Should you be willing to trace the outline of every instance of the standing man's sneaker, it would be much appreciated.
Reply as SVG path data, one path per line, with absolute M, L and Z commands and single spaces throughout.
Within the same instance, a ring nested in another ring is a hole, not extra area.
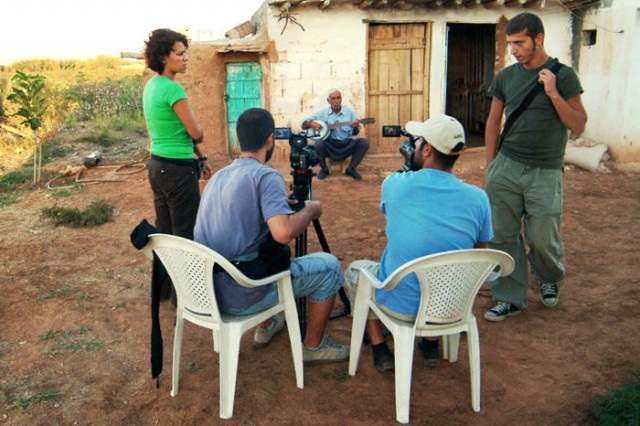
M 318 179 L 323 180 L 328 176 L 330 172 L 328 167 L 321 167 L 321 169 L 318 175 Z
M 361 180 L 362 178 L 362 176 L 357 172 L 355 168 L 349 167 L 348 166 L 345 172 L 345 175 L 350 176 L 354 179 L 357 180 Z
M 542 302 L 545 306 L 549 307 L 553 307 L 557 305 L 559 300 L 559 293 L 557 283 L 541 283 L 541 296 Z
M 348 360 L 349 356 L 350 347 L 345 345 L 339 345 L 334 342 L 325 334 L 320 344 L 317 348 L 309 347 L 303 343 L 303 362 L 309 364 L 336 362 Z
M 263 348 L 267 346 L 276 334 L 283 330 L 285 323 L 285 319 L 281 317 L 277 316 L 271 317 L 272 323 L 269 327 L 265 328 L 261 327 L 257 327 L 255 332 L 253 346 L 255 348 Z
M 486 312 L 485 311 L 484 317 L 486 320 L 495 322 L 504 320 L 507 316 L 514 316 L 520 314 L 521 310 L 514 305 L 508 302 L 498 302 L 495 306 Z
M 418 347 L 423 357 L 425 364 L 429 367 L 437 367 L 440 365 L 439 340 L 428 340 L 425 338 L 421 338 L 418 343 Z

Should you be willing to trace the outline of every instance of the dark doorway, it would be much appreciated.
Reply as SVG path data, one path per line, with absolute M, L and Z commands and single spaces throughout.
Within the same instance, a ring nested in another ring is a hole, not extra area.
M 491 100 L 485 95 L 493 79 L 495 62 L 495 47 L 496 27 L 492 24 L 448 24 L 447 78 L 446 113 L 458 119 L 464 126 L 467 138 L 467 146 L 483 146 L 485 125 L 489 112 Z

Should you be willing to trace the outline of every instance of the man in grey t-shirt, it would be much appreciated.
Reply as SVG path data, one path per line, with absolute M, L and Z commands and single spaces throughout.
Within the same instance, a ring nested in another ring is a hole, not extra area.
M 270 234 L 277 243 L 287 244 L 306 229 L 310 222 L 321 215 L 322 209 L 318 201 L 306 201 L 303 208 L 294 213 L 290 207 L 282 176 L 275 170 L 266 166 L 275 146 L 274 136 L 275 124 L 272 116 L 267 110 L 252 107 L 241 114 L 237 123 L 237 134 L 242 154 L 233 163 L 217 172 L 204 189 L 194 231 L 194 239 L 218 252 L 230 261 L 241 262 L 256 261 L 260 248 Z M 307 297 L 307 326 L 303 348 L 303 360 L 308 363 L 342 361 L 348 359 L 349 347 L 337 344 L 324 334 L 335 296 L 343 284 L 341 265 L 336 257 L 328 253 L 314 253 L 291 260 L 290 270 L 294 295 L 298 298 Z M 237 315 L 244 315 L 262 311 L 278 303 L 278 296 L 275 284 L 256 288 L 246 288 L 239 285 L 224 271 L 214 273 L 215 293 L 221 312 Z M 284 319 L 276 316 L 257 327 L 254 339 L 254 347 L 265 347 L 272 337 L 284 327 Z
M 541 19 L 532 13 L 521 13 L 512 18 L 506 28 L 507 42 L 517 63 L 505 68 L 497 75 L 488 92 L 493 97 L 485 132 L 487 171 L 486 189 L 491 202 L 495 236 L 488 247 L 508 252 L 514 259 L 516 264 L 514 272 L 491 283 L 492 295 L 496 305 L 483 315 L 488 321 L 499 321 L 520 313 L 527 305 L 528 272 L 527 261 L 531 264 L 532 275 L 540 282 L 542 304 L 549 307 L 555 306 L 559 301 L 558 282 L 564 278 L 565 268 L 561 261 L 564 250 L 560 229 L 562 208 L 562 168 L 568 129 L 579 135 L 585 128 L 587 116 L 580 98 L 582 90 L 577 74 L 568 66 L 561 66 L 555 75 L 550 69 L 558 61 L 549 57 L 544 48 L 544 29 Z M 520 117 L 516 119 L 504 138 L 502 145 L 498 146 L 502 116 L 509 116 L 516 110 L 532 87 L 541 83 L 545 89 L 536 95 Z M 525 253 L 525 241 L 529 246 L 529 252 Z

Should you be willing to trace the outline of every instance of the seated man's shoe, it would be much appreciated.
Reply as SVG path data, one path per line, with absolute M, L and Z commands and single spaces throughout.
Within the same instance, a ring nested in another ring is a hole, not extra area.
M 418 343 L 418 347 L 423 357 L 425 364 L 429 367 L 436 367 L 440 365 L 439 340 L 428 340 L 424 338 L 421 338 Z
M 345 172 L 345 175 L 350 176 L 354 179 L 357 180 L 361 180 L 362 178 L 362 176 L 357 172 L 355 168 L 349 167 L 348 166 Z
M 395 366 L 395 362 L 393 353 L 389 350 L 385 342 L 381 343 L 381 344 L 372 346 L 373 358 L 374 366 L 377 371 L 382 372 L 389 371 L 393 370 Z
M 272 316 L 272 323 L 269 327 L 265 328 L 261 327 L 257 327 L 255 332 L 253 346 L 255 348 L 263 348 L 267 346 L 276 334 L 283 330 L 285 323 L 285 319 L 281 317 L 277 316 Z
M 559 300 L 559 292 L 557 283 L 541 283 L 541 297 L 543 304 L 547 307 L 553 307 L 557 305 Z
M 521 310 L 514 305 L 508 302 L 497 302 L 495 306 L 489 310 L 484 313 L 484 318 L 489 321 L 495 322 L 504 320 L 507 316 L 514 316 L 520 314 Z
M 323 180 L 330 174 L 329 168 L 327 167 L 322 167 L 318 175 L 318 179 Z
M 345 361 L 349 359 L 349 355 L 350 347 L 345 345 L 340 345 L 335 343 L 325 334 L 319 346 L 315 348 L 309 347 L 305 344 L 303 344 L 303 362 L 307 364 L 313 364 Z

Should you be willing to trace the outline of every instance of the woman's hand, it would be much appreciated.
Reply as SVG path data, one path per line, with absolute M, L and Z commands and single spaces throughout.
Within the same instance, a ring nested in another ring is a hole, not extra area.
M 202 178 L 206 180 L 210 179 L 212 177 L 213 173 L 213 169 L 209 165 L 207 160 L 204 160 L 200 161 L 200 166 L 202 173 Z

